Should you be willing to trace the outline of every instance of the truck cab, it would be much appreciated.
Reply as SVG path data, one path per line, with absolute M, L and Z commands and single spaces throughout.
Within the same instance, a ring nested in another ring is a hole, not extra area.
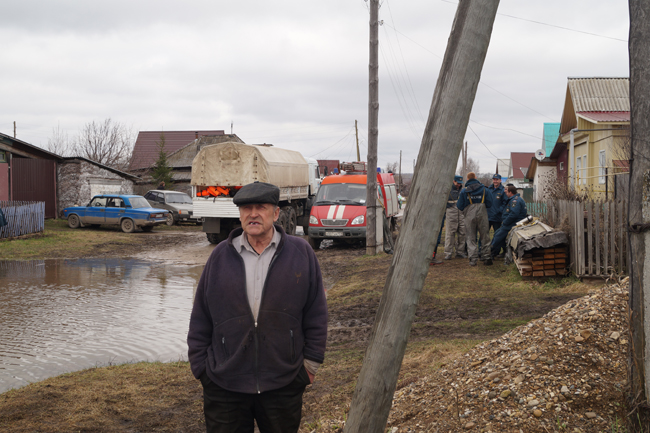
M 322 181 L 311 208 L 309 220 L 308 235 L 309 242 L 312 247 L 318 249 L 323 239 L 328 239 L 365 242 L 366 236 L 366 192 L 367 176 L 364 163 L 353 163 L 362 165 L 362 170 L 350 171 L 345 170 L 345 174 L 327 176 Z M 378 200 L 384 212 L 376 214 L 388 219 L 391 229 L 395 227 L 395 220 L 399 211 L 395 179 L 391 173 L 377 173 L 378 195 Z

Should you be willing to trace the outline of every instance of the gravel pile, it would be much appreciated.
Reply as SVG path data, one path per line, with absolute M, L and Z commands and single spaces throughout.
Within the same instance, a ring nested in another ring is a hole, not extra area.
M 627 314 L 628 308 L 628 278 L 619 283 L 596 290 L 589 295 L 572 301 L 523 326 L 518 327 L 499 338 L 477 346 L 461 358 L 437 370 L 435 374 L 411 383 L 396 391 L 389 421 L 389 432 L 454 432 L 465 431 L 488 432 L 583 432 L 620 431 L 616 428 L 624 424 L 627 356 L 629 341 Z

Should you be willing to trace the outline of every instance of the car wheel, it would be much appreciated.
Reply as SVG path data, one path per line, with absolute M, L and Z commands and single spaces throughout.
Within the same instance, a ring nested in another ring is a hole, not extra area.
M 172 214 L 170 213 L 168 213 L 166 219 L 166 224 L 169 226 L 173 226 L 174 224 L 174 219 Z
M 143 230 L 141 231 L 146 232 L 151 232 L 153 230 L 153 226 L 144 226 L 140 228 Z
M 70 228 L 75 229 L 79 228 L 81 225 L 78 215 L 72 214 L 68 217 L 68 224 Z
M 122 231 L 126 233 L 132 233 L 135 231 L 136 227 L 132 219 L 126 218 L 121 221 L 120 226 Z
M 318 238 L 308 237 L 308 242 L 311 247 L 315 250 L 317 250 L 319 249 L 322 242 L 322 239 Z

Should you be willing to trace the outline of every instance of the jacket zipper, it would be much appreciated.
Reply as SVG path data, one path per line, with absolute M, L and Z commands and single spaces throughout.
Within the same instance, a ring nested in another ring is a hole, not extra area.
M 260 387 L 259 364 L 259 338 L 258 323 L 253 314 L 251 306 L 247 302 L 251 316 L 254 321 L 254 343 L 255 347 L 254 362 L 254 377 L 255 375 L 257 394 L 261 393 Z M 267 277 L 264 284 L 260 301 L 260 309 L 263 303 L 263 298 L 268 280 L 268 275 L 275 261 L 283 246 L 283 241 L 281 240 L 272 259 L 267 271 Z M 236 250 L 229 239 L 228 241 L 230 246 L 239 258 L 245 271 L 245 266 L 244 261 L 240 254 Z M 244 290 L 246 290 L 246 281 L 244 285 Z

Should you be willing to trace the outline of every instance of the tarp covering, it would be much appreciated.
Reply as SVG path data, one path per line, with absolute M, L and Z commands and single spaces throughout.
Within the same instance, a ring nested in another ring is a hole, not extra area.
M 191 184 L 199 186 L 240 186 L 257 181 L 271 183 L 281 188 L 288 187 L 305 186 L 309 184 L 308 169 L 308 164 L 304 158 L 299 152 L 270 146 L 259 146 L 233 142 L 227 142 L 203 147 L 193 160 L 192 169 Z
M 549 248 L 560 245 L 568 244 L 568 238 L 565 232 L 558 231 L 536 220 L 532 223 L 518 227 L 514 227 L 509 233 L 507 243 L 516 253 L 516 257 L 522 257 L 525 252 L 537 248 Z

